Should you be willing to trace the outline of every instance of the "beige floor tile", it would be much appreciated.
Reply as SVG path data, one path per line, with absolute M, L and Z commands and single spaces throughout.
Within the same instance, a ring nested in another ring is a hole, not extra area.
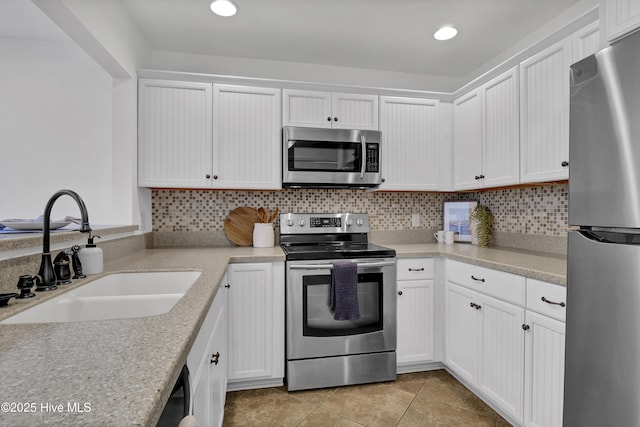
M 495 417 L 496 413 L 479 398 L 444 370 L 439 371 L 435 371 L 434 374 L 426 379 L 424 384 L 415 399 L 419 401 L 431 401 L 445 403 L 449 405 L 476 412 L 487 414 Z
M 337 390 L 337 386 L 332 388 L 327 388 L 311 390 L 298 391 L 290 392 L 289 394 L 303 402 L 310 403 L 318 406 L 322 403 L 327 400 L 327 398 Z
M 394 383 L 380 383 L 357 386 L 341 387 L 322 404 L 321 408 L 370 427 L 382 426 L 386 427 L 395 425 L 408 407 L 415 395 L 402 389 Z
M 512 427 L 512 424 L 511 424 L 500 416 L 498 414 L 496 425 L 496 427 Z
M 362 425 L 360 424 L 340 416 L 318 408 L 306 417 L 298 426 L 301 427 L 362 427 Z
M 398 427 L 466 427 L 472 426 L 477 427 L 494 427 L 496 423 L 496 416 L 471 411 L 457 407 L 450 406 L 441 402 L 433 401 L 414 401 L 410 406 L 398 424 Z
M 224 426 L 295 426 L 314 410 L 317 405 L 302 401 L 291 395 L 283 387 L 228 393 L 225 407 Z

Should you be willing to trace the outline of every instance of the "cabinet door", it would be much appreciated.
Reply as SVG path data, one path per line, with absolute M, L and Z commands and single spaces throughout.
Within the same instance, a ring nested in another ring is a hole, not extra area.
M 438 190 L 439 164 L 440 158 L 437 144 L 438 100 L 390 97 L 381 97 L 381 106 L 382 156 L 382 172 L 385 182 L 379 187 L 383 190 Z
M 445 364 L 462 378 L 470 383 L 475 384 L 478 376 L 479 336 L 481 329 L 481 317 L 478 310 L 471 304 L 476 304 L 477 293 L 451 283 L 447 281 L 445 288 Z
M 225 85 L 214 85 L 214 176 L 215 188 L 253 189 L 281 189 L 280 106 L 280 89 Z
M 311 127 L 330 128 L 333 121 L 331 106 L 331 93 L 327 92 L 293 90 L 283 89 L 283 118 L 284 126 L 296 126 Z
M 453 104 L 454 111 L 453 160 L 453 182 L 454 190 L 475 189 L 482 186 L 478 178 L 481 174 L 482 168 L 482 132 L 481 95 L 479 88 L 455 100 Z
M 521 63 L 520 68 L 520 103 L 521 125 L 521 183 L 568 179 L 568 167 L 562 165 L 568 160 L 569 140 L 569 89 L 570 77 L 569 70 L 572 54 L 572 41 L 569 37 Z
M 282 318 L 284 311 L 284 292 L 282 287 L 273 283 L 273 266 L 268 262 L 258 264 L 230 264 L 229 269 L 229 282 L 228 303 L 229 309 L 228 340 L 229 344 L 228 375 L 229 380 L 248 380 L 269 378 L 275 376 L 283 377 L 284 355 L 284 326 Z
M 573 51 L 572 64 L 600 50 L 600 29 L 599 22 L 596 21 L 573 33 Z
M 434 280 L 416 280 L 414 281 L 397 281 L 398 290 L 397 307 L 397 364 L 399 365 L 433 361 L 435 357 L 434 344 L 434 327 L 435 323 L 434 306 Z
M 200 354 L 192 355 L 195 350 L 201 351 L 201 347 L 190 352 L 188 360 L 200 359 L 197 369 L 190 368 L 192 394 L 190 411 L 196 418 L 201 425 L 212 426 L 221 426 L 223 418 L 226 395 L 227 369 L 227 332 L 226 291 L 220 290 L 213 302 L 201 331 L 207 333 L 206 349 Z M 203 330 L 210 321 L 214 324 L 211 330 Z M 197 340 L 201 339 L 199 334 Z
M 606 5 L 607 41 L 612 41 L 617 39 L 636 29 L 640 26 L 640 0 L 606 0 Z
M 524 425 L 528 427 L 561 427 L 563 423 L 564 360 L 565 356 L 565 323 L 527 310 L 526 315 L 526 325 L 529 327 L 525 334 L 525 380 L 524 403 Z
M 196 83 L 146 79 L 141 79 L 139 83 L 138 164 L 138 185 L 146 187 L 197 188 L 211 188 L 212 159 L 212 85 L 207 83 Z
M 332 127 L 340 129 L 351 129 L 374 130 L 378 130 L 378 105 L 379 101 L 378 96 L 374 95 L 348 94 L 344 93 L 334 93 L 332 96 L 332 114 L 333 118 Z
M 477 300 L 482 318 L 481 326 L 480 367 L 478 386 L 484 394 L 515 419 L 521 420 L 523 408 L 524 337 L 522 326 L 524 319 L 524 308 L 479 294 Z
M 483 120 L 483 141 L 482 145 L 483 159 L 482 163 L 483 187 L 493 187 L 517 184 L 520 180 L 519 171 L 519 109 L 517 75 L 517 66 L 501 75 L 482 86 Z

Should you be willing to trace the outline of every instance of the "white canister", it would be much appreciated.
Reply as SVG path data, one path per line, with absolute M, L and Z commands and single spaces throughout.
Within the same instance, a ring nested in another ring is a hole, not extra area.
M 453 244 L 454 242 L 455 232 L 451 231 L 445 231 L 444 236 L 445 244 Z
M 255 223 L 253 231 L 253 247 L 274 247 L 274 229 L 272 223 Z

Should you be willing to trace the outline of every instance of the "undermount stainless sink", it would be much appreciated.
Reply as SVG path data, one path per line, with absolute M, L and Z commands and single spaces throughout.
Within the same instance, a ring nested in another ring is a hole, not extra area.
M 1 324 L 69 322 L 146 317 L 166 313 L 180 300 L 202 273 L 198 271 L 167 271 L 165 272 L 113 273 L 99 278 L 75 289 L 53 298 L 6 319 Z

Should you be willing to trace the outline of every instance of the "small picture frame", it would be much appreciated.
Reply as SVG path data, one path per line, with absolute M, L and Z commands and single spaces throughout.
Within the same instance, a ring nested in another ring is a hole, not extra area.
M 478 203 L 477 201 L 445 201 L 443 208 L 443 222 L 445 231 L 455 231 L 455 241 L 462 242 L 471 242 L 470 217 L 471 213 Z

